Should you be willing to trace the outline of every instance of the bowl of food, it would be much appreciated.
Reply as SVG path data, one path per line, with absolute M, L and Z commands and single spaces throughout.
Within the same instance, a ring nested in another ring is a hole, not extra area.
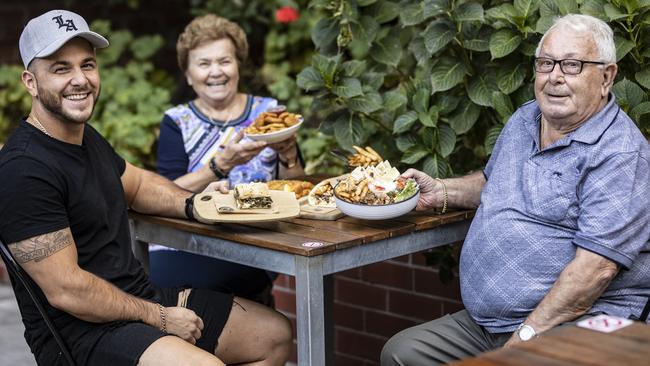
M 276 143 L 287 139 L 296 133 L 304 121 L 302 116 L 298 114 L 287 112 L 284 107 L 275 107 L 262 113 L 254 120 L 252 124 L 245 129 L 245 136 L 255 141 L 265 141 L 268 143 Z
M 413 178 L 406 179 L 402 177 L 397 169 L 391 167 L 387 160 L 375 166 L 361 167 L 356 168 L 346 179 L 339 181 L 334 190 L 334 196 L 337 207 L 344 213 L 352 217 L 369 220 L 378 220 L 394 218 L 406 214 L 415 208 L 419 199 L 420 189 Z

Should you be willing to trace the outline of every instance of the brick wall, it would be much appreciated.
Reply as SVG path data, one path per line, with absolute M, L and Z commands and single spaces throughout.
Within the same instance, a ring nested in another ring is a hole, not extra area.
M 403 329 L 462 309 L 458 278 L 446 285 L 440 282 L 437 271 L 425 265 L 424 255 L 419 253 L 343 272 L 334 276 L 334 317 L 335 329 L 334 360 L 336 366 L 370 366 L 379 364 L 380 351 L 388 338 Z M 274 292 L 277 309 L 287 315 L 294 325 L 295 333 L 295 279 L 290 276 L 282 275 L 275 281 Z M 296 362 L 296 352 L 295 345 L 291 361 Z

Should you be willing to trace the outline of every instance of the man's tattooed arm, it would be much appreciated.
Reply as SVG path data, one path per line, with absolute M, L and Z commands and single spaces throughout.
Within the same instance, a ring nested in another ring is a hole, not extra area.
M 21 264 L 32 261 L 39 262 L 66 247 L 73 244 L 68 229 L 61 230 L 38 236 L 14 243 L 8 245 L 9 248 L 17 262 Z

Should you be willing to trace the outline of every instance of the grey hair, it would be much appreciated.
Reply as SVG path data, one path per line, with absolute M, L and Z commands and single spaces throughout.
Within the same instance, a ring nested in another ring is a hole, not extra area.
M 574 14 L 568 14 L 562 17 L 556 18 L 553 24 L 545 33 L 542 37 L 536 49 L 535 55 L 539 56 L 543 42 L 552 31 L 559 28 L 568 28 L 578 33 L 590 33 L 593 37 L 595 43 L 599 53 L 600 61 L 607 63 L 616 63 L 616 48 L 613 36 L 613 31 L 609 25 L 600 19 L 588 15 Z

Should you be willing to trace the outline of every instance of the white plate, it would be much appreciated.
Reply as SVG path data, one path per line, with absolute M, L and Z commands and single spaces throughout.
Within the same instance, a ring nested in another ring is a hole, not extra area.
M 371 205 L 347 202 L 341 199 L 335 194 L 335 199 L 337 207 L 344 213 L 349 216 L 362 219 L 371 220 L 378 220 L 389 219 L 401 216 L 413 210 L 417 205 L 420 194 L 419 188 L 415 195 L 406 200 L 396 203 L 381 205 Z
M 300 118 L 299 122 L 291 127 L 285 128 L 281 130 L 263 134 L 251 134 L 245 133 L 245 136 L 255 141 L 265 141 L 268 143 L 274 143 L 282 141 L 287 139 L 291 137 L 299 129 L 303 122 L 303 118 Z

